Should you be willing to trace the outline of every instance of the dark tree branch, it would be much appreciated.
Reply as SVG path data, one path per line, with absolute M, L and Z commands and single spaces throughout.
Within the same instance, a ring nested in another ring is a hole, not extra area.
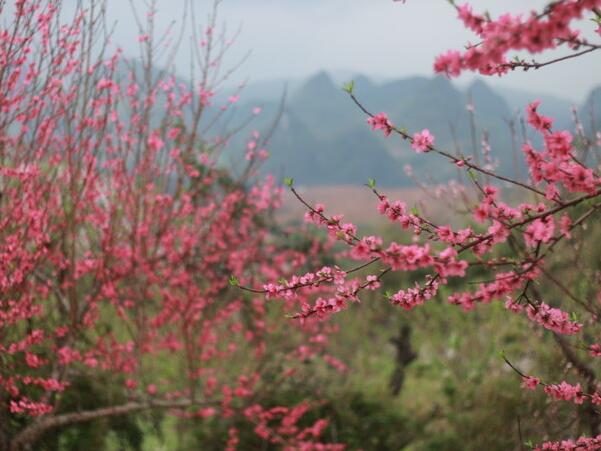
M 21 431 L 11 440 L 9 451 L 18 451 L 31 450 L 35 449 L 33 446 L 42 436 L 50 430 L 56 428 L 69 425 L 88 422 L 96 419 L 115 416 L 125 415 L 136 412 L 157 408 L 161 409 L 182 408 L 214 404 L 218 401 L 195 402 L 188 399 L 182 399 L 178 400 L 151 400 L 144 402 L 129 402 L 123 405 L 101 408 L 93 410 L 65 414 L 44 416 Z

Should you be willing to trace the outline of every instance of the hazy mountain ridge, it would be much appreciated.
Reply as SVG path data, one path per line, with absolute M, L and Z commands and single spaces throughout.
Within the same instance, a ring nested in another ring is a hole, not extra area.
M 412 183 L 404 173 L 403 167 L 409 163 L 418 177 L 427 175 L 442 182 L 455 172 L 453 167 L 436 158 L 426 158 L 413 152 L 407 143 L 395 136 L 385 139 L 381 133 L 370 132 L 365 116 L 327 72 L 320 72 L 302 82 L 296 81 L 289 85 L 284 113 L 269 145 L 271 157 L 265 164 L 263 170 L 280 176 L 293 177 L 299 184 L 312 185 L 364 184 L 370 176 L 383 186 L 406 186 Z M 521 114 L 528 103 L 538 98 L 542 101 L 541 112 L 556 118 L 555 125 L 559 128 L 571 128 L 571 102 L 556 97 L 504 89 L 495 91 L 483 80 L 476 80 L 465 89 L 461 89 L 444 77 L 429 78 L 420 76 L 374 84 L 367 76 L 354 76 L 356 97 L 373 113 L 386 112 L 394 123 L 413 132 L 427 128 L 435 135 L 437 146 L 454 152 L 459 147 L 465 155 L 471 155 L 474 147 L 467 104 L 471 103 L 475 108 L 476 134 L 475 143 L 479 153 L 484 130 L 488 133 L 494 160 L 501 162 L 499 171 L 510 174 L 515 171 L 514 152 L 518 153 L 523 137 L 516 110 Z M 285 85 L 283 81 L 275 81 L 270 87 L 268 82 L 246 86 L 241 99 L 252 99 L 247 103 L 243 102 L 235 108 L 240 113 L 249 111 L 256 105 L 263 105 L 263 112 L 251 127 L 259 130 L 267 128 L 274 116 Z M 580 108 L 582 112 L 593 104 L 592 97 L 596 98 L 596 109 L 601 105 L 601 87 L 591 93 L 590 99 Z M 514 120 L 517 137 L 513 143 L 508 123 Z M 537 142 L 536 134 L 527 129 L 527 137 Z M 233 143 L 235 148 L 243 148 L 243 141 Z M 228 157 L 237 159 L 240 154 L 233 152 Z

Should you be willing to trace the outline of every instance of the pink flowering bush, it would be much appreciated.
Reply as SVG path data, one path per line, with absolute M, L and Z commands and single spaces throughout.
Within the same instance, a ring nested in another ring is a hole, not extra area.
M 0 450 L 35 449 L 40 440 L 54 429 L 151 410 L 170 413 L 185 424 L 214 417 L 227 425 L 242 417 L 266 443 L 276 443 L 286 449 L 342 449 L 342 445 L 322 443 L 321 436 L 328 423 L 324 418 L 308 422 L 305 415 L 315 405 L 309 400 L 299 404 L 265 408 L 256 401 L 275 377 L 285 380 L 302 362 L 326 356 L 324 345 L 332 328 L 325 324 L 290 324 L 285 338 L 273 338 L 289 305 L 279 305 L 277 315 L 269 315 L 266 302 L 232 289 L 230 285 L 274 277 L 285 264 L 292 273 L 304 267 L 307 258 L 322 251 L 320 244 L 309 239 L 304 253 L 279 243 L 268 218 L 281 201 L 273 178 L 257 179 L 256 167 L 265 155 L 265 140 L 255 133 L 248 144 L 247 166 L 239 177 L 221 168 L 216 162 L 230 137 L 209 132 L 211 122 L 228 107 L 213 101 L 223 53 L 230 42 L 215 31 L 215 14 L 203 30 L 197 69 L 201 76 L 194 85 L 183 83 L 165 71 L 154 72 L 155 54 L 163 41 L 154 36 L 153 10 L 140 32 L 141 64 L 123 59 L 119 48 L 112 52 L 104 28 L 104 3 L 92 1 L 79 4 L 73 17 L 61 12 L 61 3 L 42 0 L 0 1 L 3 24 L 0 29 L 0 293 Z M 237 427 L 231 426 L 221 442 L 222 449 L 235 449 L 239 443 Z M 95 384 L 104 384 L 96 403 L 85 404 Z M 271 367 L 261 364 L 269 355 Z

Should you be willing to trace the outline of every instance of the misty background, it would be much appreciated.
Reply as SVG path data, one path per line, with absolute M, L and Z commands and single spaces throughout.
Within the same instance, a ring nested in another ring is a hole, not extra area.
M 446 182 L 457 175 L 453 167 L 435 159 L 417 155 L 401 140 L 384 138 L 367 127 L 364 116 L 341 90 L 342 83 L 353 79 L 356 83 L 356 94 L 373 113 L 386 111 L 394 123 L 413 132 L 427 127 L 435 134 L 437 146 L 468 155 L 480 152 L 485 139 L 491 144 L 490 165 L 503 174 L 526 175 L 520 149 L 524 139 L 536 141 L 537 136 L 521 124 L 524 107 L 534 99 L 542 100 L 542 112 L 555 118 L 555 127 L 573 128 L 572 107 L 578 108 L 583 122 L 592 129 L 600 118 L 601 92 L 598 85 L 601 59 L 594 53 L 538 70 L 517 70 L 503 77 L 482 77 L 469 73 L 451 80 L 433 74 L 434 57 L 449 49 L 460 49 L 476 37 L 462 26 L 453 8 L 444 0 L 408 0 L 405 4 L 387 0 L 221 0 L 218 11 L 218 27 L 236 40 L 224 60 L 224 67 L 234 67 L 243 62 L 226 82 L 225 88 L 216 98 L 216 103 L 228 105 L 228 97 L 244 84 L 239 103 L 229 106 L 223 125 L 243 122 L 255 107 L 261 107 L 262 113 L 254 119 L 247 133 L 234 138 L 223 160 L 234 167 L 244 162 L 245 141 L 252 130 L 267 131 L 278 114 L 281 98 L 286 91 L 285 109 L 269 145 L 270 156 L 261 171 L 281 177 L 292 177 L 303 186 L 362 185 L 369 178 L 375 178 L 381 186 L 406 187 L 415 185 L 415 178 L 432 183 Z M 172 66 L 183 82 L 189 78 L 191 56 L 201 37 L 191 38 L 193 22 L 199 30 L 208 23 L 213 0 L 156 0 L 155 23 L 157 37 L 172 27 L 171 39 L 175 40 L 181 31 L 183 38 Z M 113 44 L 122 48 L 126 57 L 135 59 L 141 52 L 135 13 L 143 23 L 150 2 L 143 0 L 108 0 L 108 24 L 114 24 Z M 508 11 L 517 14 L 544 7 L 546 1 L 483 0 L 472 3 L 478 12 L 489 11 L 492 16 Z M 565 54 L 566 48 L 540 55 L 537 60 L 542 61 Z M 586 36 L 594 37 L 594 23 L 579 23 Z M 476 127 L 472 129 L 467 104 L 475 106 Z M 414 180 L 406 174 L 410 165 Z M 77 0 L 67 0 L 67 4 L 75 5 Z M 193 5 L 193 15 L 187 5 Z
M 239 79 L 247 79 L 251 82 L 282 79 L 302 79 L 320 71 L 366 74 L 377 79 L 401 78 L 414 75 L 431 75 L 434 57 L 445 50 L 460 48 L 475 37 L 456 18 L 456 11 L 444 0 L 409 0 L 404 4 L 387 0 L 222 0 L 219 10 L 219 22 L 226 25 L 232 33 L 239 29 L 241 33 L 229 56 L 229 60 L 232 64 L 251 52 L 250 56 L 236 74 Z M 582 102 L 596 83 L 601 72 L 601 59 L 591 53 L 569 63 L 553 65 L 542 70 L 525 73 L 518 71 L 502 78 L 488 78 L 490 85 L 524 89 L 536 93 L 554 93 L 574 102 Z M 114 39 L 123 48 L 126 55 L 138 56 L 137 32 L 129 0 L 108 0 L 108 18 L 117 22 Z M 524 13 L 545 6 L 546 0 L 479 0 L 472 3 L 477 11 L 488 11 L 494 16 L 503 12 Z M 156 22 L 158 31 L 164 30 L 175 20 L 180 25 L 186 0 L 156 0 Z M 198 44 L 184 38 L 176 62 L 177 70 L 183 75 L 187 74 L 191 46 Z M 193 0 L 198 23 L 206 23 L 206 16 L 212 4 L 211 0 Z M 594 23 L 583 23 L 587 36 L 594 36 Z M 461 86 L 466 84 L 475 77 L 471 73 L 456 80 Z M 134 0 L 133 4 L 141 11 L 145 9 L 146 0 Z M 549 52 L 544 58 L 555 55 Z

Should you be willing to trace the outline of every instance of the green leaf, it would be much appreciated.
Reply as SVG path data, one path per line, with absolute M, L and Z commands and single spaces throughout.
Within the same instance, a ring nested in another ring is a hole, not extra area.
M 342 89 L 346 92 L 350 94 L 353 94 L 355 83 L 352 79 L 350 82 L 344 84 Z
M 578 322 L 579 321 L 578 316 L 575 312 L 571 312 L 570 315 L 570 320 L 574 322 Z
M 506 360 L 506 355 L 504 350 L 500 350 L 498 354 L 501 359 Z
M 294 183 L 294 179 L 292 178 L 284 178 L 284 184 L 289 187 L 292 187 Z
M 413 214 L 415 216 L 419 216 L 419 211 L 417 207 L 415 206 L 414 205 L 411 209 L 411 214 Z
M 235 286 L 235 287 L 239 286 L 239 282 L 238 278 L 232 275 L 229 279 L 229 283 L 231 286 Z
M 376 185 L 376 180 L 372 178 L 369 178 L 368 181 L 368 187 L 372 189 L 375 189 Z
M 456 334 L 452 334 L 449 339 L 449 347 L 453 349 L 458 349 L 460 343 L 460 339 L 458 335 Z

